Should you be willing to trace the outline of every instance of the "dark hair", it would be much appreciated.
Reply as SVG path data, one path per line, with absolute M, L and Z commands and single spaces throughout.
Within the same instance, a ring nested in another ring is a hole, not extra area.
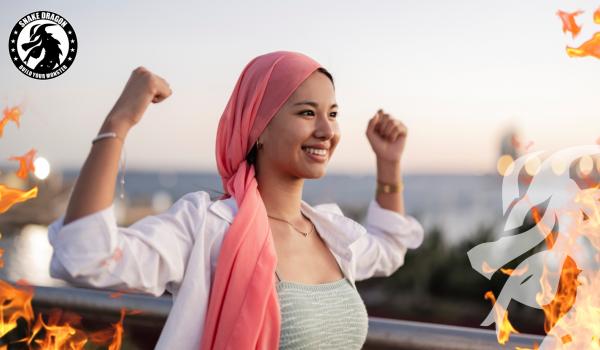
M 250 165 L 253 164 L 256 166 L 256 162 L 257 152 L 256 142 L 255 142 L 252 148 L 246 157 L 246 160 Z M 320 72 L 327 76 L 331 81 L 334 88 L 335 90 L 335 87 L 334 80 L 332 76 L 326 69 L 322 68 L 319 68 L 315 70 L 319 72 Z

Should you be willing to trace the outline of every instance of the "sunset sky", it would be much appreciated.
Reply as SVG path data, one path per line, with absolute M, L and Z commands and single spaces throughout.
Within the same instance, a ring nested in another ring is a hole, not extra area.
M 30 103 L 18 130 L 15 123 L 8 123 L 0 140 L 0 170 L 16 170 L 19 164 L 5 159 L 23 155 L 33 148 L 55 168 L 80 168 L 89 153 L 92 141 L 134 69 L 142 65 L 169 82 L 174 94 L 161 104 L 151 105 L 139 124 L 134 127 L 126 139 L 127 169 L 150 170 L 162 169 L 216 171 L 215 144 L 217 124 L 242 69 L 255 56 L 281 50 L 301 52 L 317 60 L 334 75 L 342 136 L 328 169 L 333 173 L 375 173 L 375 158 L 365 135 L 367 122 L 380 107 L 409 126 L 409 134 L 402 164 L 405 173 L 494 173 L 502 135 L 514 127 L 523 143 L 534 142 L 529 151 L 550 150 L 595 143 L 600 136 L 600 60 L 592 57 L 569 58 L 564 46 L 579 46 L 600 29 L 591 19 L 600 1 L 439 1 L 307 1 L 299 2 L 261 1 L 229 3 L 189 1 L 99 2 L 53 1 L 4 2 L 0 14 L 0 35 L 6 39 L 19 18 L 33 11 L 48 10 L 64 16 L 75 29 L 79 43 L 76 60 L 65 74 L 49 81 L 37 81 L 17 71 L 6 50 L 0 57 L 0 107 L 11 106 L 27 92 Z M 580 9 L 586 11 L 575 20 L 584 27 L 576 39 L 564 33 L 557 11 L 573 12 Z

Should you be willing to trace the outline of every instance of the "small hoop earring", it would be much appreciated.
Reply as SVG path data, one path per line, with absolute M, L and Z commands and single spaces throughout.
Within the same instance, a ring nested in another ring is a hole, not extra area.
M 258 138 L 256 142 L 257 150 L 261 148 L 262 146 L 263 145 L 258 143 Z

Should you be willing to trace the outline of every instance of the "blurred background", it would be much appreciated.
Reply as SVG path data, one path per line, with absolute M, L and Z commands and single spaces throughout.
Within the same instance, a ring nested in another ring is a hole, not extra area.
M 406 212 L 421 221 L 427 233 L 423 246 L 407 253 L 405 265 L 389 278 L 374 278 L 356 283 L 371 316 L 478 327 L 492 306 L 483 296 L 490 289 L 497 296 L 508 276 L 498 273 L 489 281 L 471 269 L 466 252 L 477 244 L 527 230 L 532 221 L 518 229 L 504 233 L 501 196 L 502 176 L 513 159 L 542 149 L 547 151 L 532 159 L 521 174 L 522 194 L 542 161 L 558 149 L 599 142 L 597 100 L 600 87 L 595 78 L 600 72 L 600 62 L 594 57 L 570 58 L 564 47 L 578 47 L 600 29 L 591 16 L 600 5 L 598 1 L 429 1 L 310 1 L 286 3 L 272 1 L 242 2 L 145 1 L 88 3 L 70 1 L 5 3 L 1 12 L 0 33 L 8 33 L 19 19 L 32 11 L 49 10 L 64 16 L 73 26 L 79 42 L 77 58 L 65 75 L 46 81 L 34 80 L 17 71 L 6 53 L 0 63 L 0 109 L 23 105 L 19 126 L 8 121 L 0 138 L 0 184 L 22 190 L 39 187 L 37 197 L 15 204 L 0 216 L 0 249 L 5 249 L 0 279 L 15 282 L 22 278 L 37 286 L 71 287 L 48 276 L 48 266 L 52 252 L 47 237 L 47 225 L 65 213 L 71 190 L 96 135 L 135 67 L 143 66 L 168 81 L 174 94 L 161 104 L 149 106 L 141 122 L 132 129 L 126 140 L 125 199 L 120 198 L 119 172 L 114 201 L 118 225 L 125 227 L 148 215 L 160 214 L 186 193 L 205 190 L 217 201 L 222 189 L 215 162 L 216 126 L 241 71 L 250 60 L 261 54 L 281 50 L 301 52 L 320 62 L 334 76 L 342 137 L 324 178 L 306 181 L 302 198 L 312 205 L 335 201 L 347 216 L 364 225 L 367 207 L 375 192 L 375 158 L 365 134 L 368 121 L 380 107 L 407 125 L 409 133 L 402 163 Z M 524 333 L 544 334 L 544 312 L 512 302 L 510 309 L 512 326 Z M 600 160 L 594 155 L 563 166 L 583 188 L 598 184 Z M 577 39 L 564 32 L 557 11 L 573 12 L 585 10 L 576 20 L 583 27 Z M 23 179 L 18 177 L 19 162 L 7 160 L 34 150 L 36 170 Z M 530 254 L 510 263 L 512 269 Z

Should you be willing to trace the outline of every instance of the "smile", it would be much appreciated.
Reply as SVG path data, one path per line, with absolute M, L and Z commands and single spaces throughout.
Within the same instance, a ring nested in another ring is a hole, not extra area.
M 323 156 L 327 154 L 327 150 L 323 149 L 306 148 L 302 148 L 305 152 L 317 155 L 323 155 Z
M 313 160 L 320 162 L 325 162 L 327 159 L 327 150 L 323 149 L 306 148 L 302 148 L 305 154 Z

